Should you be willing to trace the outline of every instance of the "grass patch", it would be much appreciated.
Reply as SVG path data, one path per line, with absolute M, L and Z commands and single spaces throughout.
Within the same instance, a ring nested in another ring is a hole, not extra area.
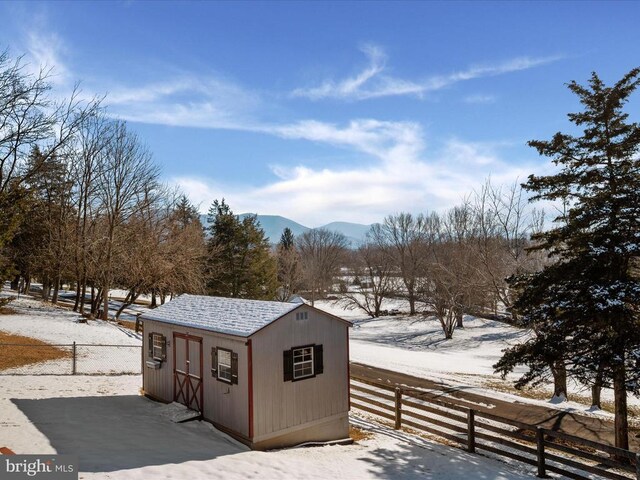
M 0 346 L 0 370 L 20 367 L 39 363 L 47 361 L 71 357 L 71 352 L 36 339 L 24 336 L 11 334 L 0 330 L 0 344 L 35 345 L 30 347 L 18 346 Z
M 134 321 L 118 320 L 117 323 L 119 325 L 130 330 L 135 332 L 135 330 L 136 322 Z
M 10 315 L 18 313 L 13 309 L 8 306 L 13 299 L 14 298 L 0 298 L 0 315 Z
M 355 442 L 366 440 L 373 438 L 374 434 L 365 430 L 358 428 L 359 427 L 349 426 L 349 435 L 351 439 Z

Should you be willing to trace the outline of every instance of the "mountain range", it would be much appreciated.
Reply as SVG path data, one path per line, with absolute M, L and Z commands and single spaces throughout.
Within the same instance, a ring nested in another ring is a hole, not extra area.
M 270 243 L 274 244 L 278 243 L 284 229 L 288 227 L 291 230 L 295 237 L 299 236 L 312 229 L 285 217 L 277 215 L 257 215 L 257 219 L 259 223 Z M 365 237 L 371 226 L 369 225 L 346 222 L 332 222 L 317 228 L 324 228 L 331 231 L 339 232 L 346 236 L 352 247 L 356 248 L 364 242 Z M 204 226 L 208 226 L 207 215 L 201 215 L 201 221 Z M 237 216 L 241 219 L 253 214 L 245 213 Z

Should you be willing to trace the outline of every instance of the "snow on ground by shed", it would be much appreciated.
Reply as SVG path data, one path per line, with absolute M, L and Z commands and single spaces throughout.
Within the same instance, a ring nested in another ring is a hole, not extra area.
M 99 347 L 77 346 L 77 373 L 140 373 L 140 357 L 141 335 L 116 324 L 99 320 L 88 320 L 84 323 L 80 322 L 82 316 L 68 310 L 56 307 L 28 297 L 21 297 L 10 302 L 10 307 L 18 313 L 0 316 L 0 330 L 10 333 L 34 338 L 51 344 L 62 345 L 69 345 L 73 343 L 95 345 L 119 345 L 132 347 Z M 27 369 L 33 369 L 33 373 L 71 373 L 71 360 L 66 358 L 41 363 L 32 367 L 28 366 L 5 371 L 4 373 L 23 372 Z
M 281 479 L 294 478 L 317 479 L 338 478 L 361 479 L 391 478 L 398 479 L 530 479 L 531 470 L 526 466 L 519 470 L 505 463 L 375 425 L 361 418 L 352 419 L 358 426 L 371 431 L 373 437 L 353 445 L 290 449 L 268 452 L 254 452 L 213 428 L 209 423 L 196 421 L 177 424 L 160 414 L 165 406 L 137 395 L 141 376 L 99 377 L 41 377 L 6 377 L 0 395 L 0 446 L 6 446 L 18 453 L 62 453 L 78 455 L 80 460 L 80 479 L 144 479 L 152 478 L 182 480 L 205 478 L 251 479 Z
M 18 312 L 14 315 L 0 315 L 0 329 L 7 332 L 32 337 L 52 344 L 69 344 L 73 342 L 88 344 L 102 344 L 141 345 L 140 336 L 111 322 L 107 322 L 100 320 L 89 320 L 85 323 L 78 322 L 82 317 L 77 313 L 56 307 L 28 297 L 21 297 L 10 303 L 10 307 Z

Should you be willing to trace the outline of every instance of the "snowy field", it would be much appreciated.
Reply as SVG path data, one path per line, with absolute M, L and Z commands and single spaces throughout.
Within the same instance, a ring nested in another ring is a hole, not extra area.
M 569 380 L 568 386 L 570 400 L 572 395 L 582 397 L 582 402 L 570 401 L 559 403 L 549 401 L 552 396 L 552 383 L 539 387 L 547 393 L 546 399 L 538 400 L 510 393 L 504 393 L 491 389 L 491 385 L 501 384 L 507 390 L 526 368 L 518 367 L 504 382 L 493 371 L 493 365 L 502 357 L 502 350 L 513 344 L 526 340 L 528 332 L 497 321 L 467 316 L 463 317 L 465 328 L 455 330 L 452 340 L 445 340 L 438 320 L 432 317 L 398 315 L 371 319 L 361 311 L 346 309 L 341 302 L 329 301 L 318 301 L 315 306 L 332 314 L 346 318 L 355 323 L 350 335 L 350 357 L 353 361 L 429 379 L 448 385 L 473 387 L 471 391 L 507 400 L 535 404 L 570 412 L 607 417 L 614 417 L 611 413 L 592 409 L 588 402 L 590 390 Z M 383 304 L 383 309 L 408 311 L 408 303 L 402 300 L 392 300 Z M 602 393 L 602 401 L 613 401 L 613 391 L 605 388 Z M 640 406 L 640 400 L 636 397 L 628 396 L 629 405 Z
M 0 394 L 0 446 L 7 446 L 17 453 L 54 453 L 79 455 L 81 479 L 202 479 L 206 478 L 245 479 L 324 479 L 333 478 L 356 479 L 520 479 L 531 478 L 532 470 L 527 467 L 518 468 L 490 458 L 468 454 L 459 449 L 437 444 L 418 437 L 377 426 L 362 418 L 353 417 L 353 421 L 358 427 L 371 433 L 371 438 L 346 446 L 330 446 L 281 450 L 269 452 L 253 452 L 204 422 L 194 421 L 177 425 L 162 415 L 163 405 L 139 396 L 140 376 L 88 377 L 36 377 L 3 377 L 3 388 Z
M 542 405 L 587 415 L 612 416 L 606 411 L 592 411 L 584 399 L 589 397 L 588 388 L 569 383 L 570 394 L 583 396 L 583 404 L 573 401 L 557 404 L 548 402 L 552 394 L 551 385 L 546 385 L 547 399 L 531 399 L 511 393 L 496 392 L 492 387 L 499 383 L 508 389 L 511 383 L 501 381 L 493 372 L 493 366 L 501 356 L 501 351 L 512 343 L 527 339 L 525 331 L 500 322 L 465 316 L 465 329 L 456 329 L 453 340 L 445 341 L 438 321 L 420 316 L 411 317 L 400 315 L 371 319 L 361 311 L 346 309 L 340 303 L 325 300 L 316 302 L 316 307 L 352 321 L 354 326 L 350 333 L 350 360 L 430 379 L 454 386 L 465 385 L 480 393 L 509 400 Z M 141 336 L 113 323 L 94 319 L 81 324 L 79 315 L 67 310 L 54 307 L 29 298 L 22 297 L 11 303 L 12 308 L 20 311 L 20 315 L 0 315 L 0 330 L 33 337 L 51 343 L 71 343 L 141 345 Z M 78 349 L 85 362 L 105 374 L 114 368 L 113 362 L 95 349 Z M 117 364 L 139 366 L 139 350 L 131 348 L 117 352 L 123 357 Z M 407 311 L 409 306 L 405 300 L 385 301 L 383 309 Z M 640 406 L 640 398 L 629 396 L 629 405 Z M 612 391 L 604 389 L 603 400 L 612 400 Z M 507 380 L 513 380 L 524 370 L 521 366 Z M 1 295 L 13 295 L 5 290 Z

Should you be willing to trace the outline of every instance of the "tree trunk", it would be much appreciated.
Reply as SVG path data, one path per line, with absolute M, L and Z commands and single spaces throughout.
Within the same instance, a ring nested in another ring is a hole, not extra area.
M 57 304 L 59 292 L 62 280 L 61 281 L 61 276 L 62 275 L 58 274 L 55 281 L 54 290 L 53 294 L 52 301 L 53 304 Z
M 86 292 L 87 283 L 86 282 L 86 278 L 83 278 L 82 283 L 81 293 L 80 304 L 80 314 L 83 315 L 85 314 Z
M 152 309 L 157 307 L 157 301 L 156 292 L 155 288 L 153 288 L 151 294 L 151 301 L 150 308 Z
M 560 359 L 555 362 L 550 366 L 553 377 L 554 383 L 554 392 L 553 397 L 554 399 L 565 400 L 568 398 L 567 393 L 567 375 L 566 366 L 564 360 Z
M 10 288 L 12 289 L 10 290 L 16 290 L 16 292 L 19 288 L 20 282 L 20 275 L 16 275 L 11 282 Z
M 77 281 L 75 291 L 76 289 L 75 300 L 73 310 L 73 311 L 78 312 L 79 310 L 80 300 L 81 290 L 81 286 L 80 281 Z M 80 313 L 82 314 L 81 310 Z
M 597 379 L 596 380 L 596 384 L 595 382 L 591 389 L 592 395 L 592 399 L 591 404 L 592 408 L 596 408 L 601 409 L 601 400 L 602 382 Z
M 596 377 L 593 384 L 591 388 L 592 395 L 592 399 L 591 406 L 596 408 L 601 409 L 601 393 L 603 386 L 603 367 L 604 366 L 600 365 L 597 371 Z
M 626 374 L 624 364 L 617 366 L 614 372 L 613 377 L 615 416 L 615 446 L 622 449 L 629 450 L 628 427 L 627 396 L 626 383 Z
M 105 286 L 105 288 L 103 288 L 103 303 L 102 320 L 108 320 L 109 304 L 109 290 L 110 289 Z
M 46 301 L 49 299 L 50 287 L 50 282 L 48 274 L 43 275 L 42 284 L 42 291 L 41 295 L 42 299 Z
M 415 315 L 416 311 L 415 304 L 415 296 L 411 293 L 409 293 L 408 298 L 410 309 L 409 315 Z
M 457 310 L 457 308 L 455 312 L 456 320 L 456 328 L 464 328 L 463 321 L 463 313 L 461 310 Z
M 135 302 L 139 295 L 139 293 L 135 293 L 135 289 L 131 289 L 128 293 L 127 296 L 122 304 L 116 313 L 115 317 L 117 321 L 124 309 L 131 305 Z
M 97 308 L 97 303 L 96 298 L 97 298 L 95 290 L 95 287 L 92 283 L 91 288 L 91 303 L 90 314 L 95 316 Z

